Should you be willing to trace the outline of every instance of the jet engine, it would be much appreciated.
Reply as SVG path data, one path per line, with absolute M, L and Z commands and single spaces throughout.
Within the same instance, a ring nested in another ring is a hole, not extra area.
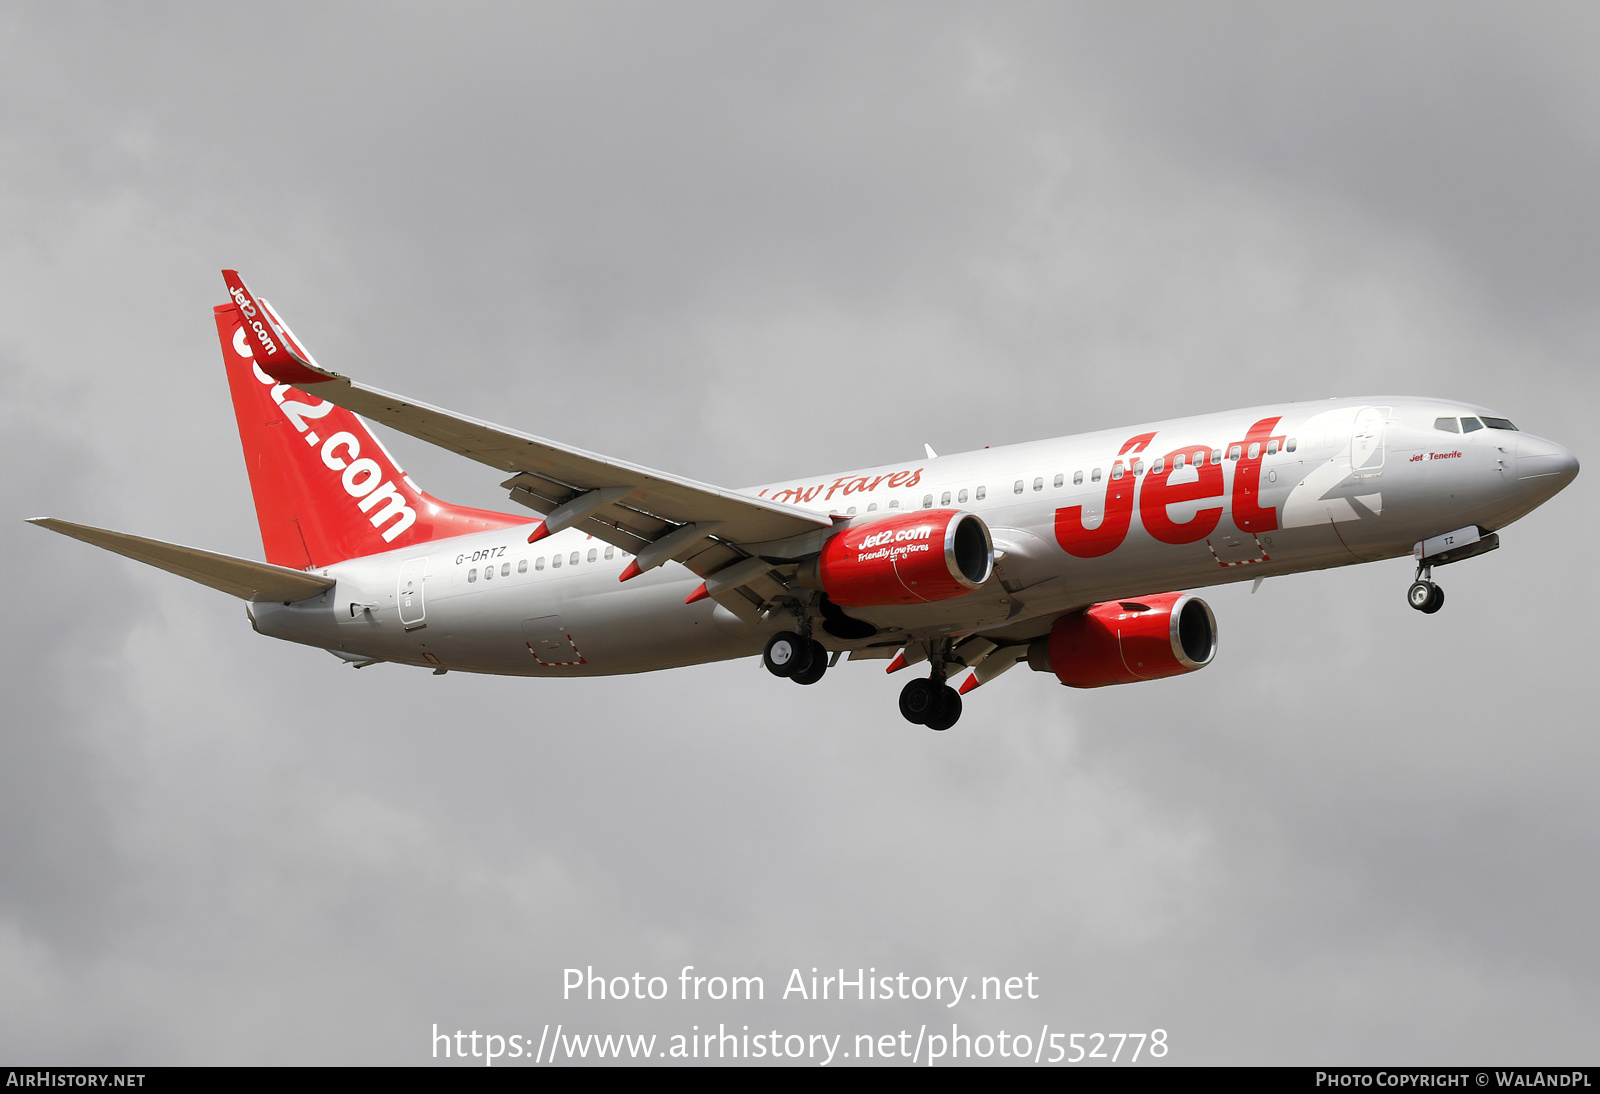
M 935 602 L 960 596 L 980 587 L 992 574 L 995 550 L 985 522 L 972 513 L 944 508 L 906 512 L 850 526 L 828 539 L 806 576 L 840 607 L 874 607 Z
M 1097 604 L 1057 619 L 1047 636 L 1033 641 L 1028 648 L 1028 663 L 1035 671 L 1054 672 L 1065 686 L 1088 688 L 1162 678 L 1195 671 L 1212 662 L 1217 646 L 1217 627 L 1213 612 L 1203 600 L 1185 593 L 1167 593 L 1159 595 Z

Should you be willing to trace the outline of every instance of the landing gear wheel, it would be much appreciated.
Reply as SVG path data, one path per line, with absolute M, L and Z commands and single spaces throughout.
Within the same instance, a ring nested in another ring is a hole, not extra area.
M 1407 594 L 1408 603 L 1415 609 L 1430 614 L 1436 612 L 1442 607 L 1444 596 L 1442 589 L 1431 581 L 1417 580 L 1409 588 Z
M 813 684 L 821 679 L 828 667 L 829 652 L 819 643 L 812 639 L 810 663 L 804 668 L 794 671 L 790 677 L 795 683 L 805 685 Z
M 924 725 L 936 731 L 946 731 L 959 720 L 962 709 L 962 701 L 958 692 L 940 680 L 930 679 L 916 679 L 909 682 L 901 692 L 899 703 L 902 715 L 911 723 Z
M 770 637 L 763 654 L 763 662 L 768 671 L 779 677 L 791 678 L 809 668 L 813 659 L 813 643 L 794 632 L 782 631 Z
M 899 698 L 900 712 L 906 720 L 915 724 L 928 724 L 929 719 L 940 712 L 940 698 L 939 691 L 942 686 L 929 679 L 913 679 L 903 689 Z
M 931 730 L 942 731 L 949 729 L 959 720 L 962 710 L 962 700 L 960 694 L 953 688 L 947 685 L 941 685 L 939 689 L 941 693 L 940 709 L 937 715 L 928 719 L 926 724 Z

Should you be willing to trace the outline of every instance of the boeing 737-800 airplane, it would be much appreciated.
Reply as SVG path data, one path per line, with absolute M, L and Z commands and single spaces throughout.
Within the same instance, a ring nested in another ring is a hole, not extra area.
M 517 432 L 363 386 L 319 366 L 270 306 L 224 270 L 231 300 L 214 313 L 268 562 L 262 563 L 42 517 L 33 522 L 241 597 L 258 633 L 324 648 L 360 668 L 383 661 L 446 670 L 547 677 L 633 673 L 761 654 L 771 674 L 812 685 L 841 657 L 890 660 L 889 671 L 926 662 L 929 672 L 903 687 L 899 707 L 908 721 L 946 730 L 960 717 L 963 695 L 1022 662 L 1075 688 L 1127 683 L 1197 671 L 1217 652 L 1217 622 L 1204 600 L 1177 590 L 1410 555 L 1418 567 L 1407 595 L 1412 608 L 1436 613 L 1445 599 L 1431 570 L 1497 548 L 1499 531 L 1555 495 L 1578 474 L 1574 455 L 1478 407 L 1435 398 L 1375 397 L 1252 408 L 1002 447 L 729 491 Z M 358 415 L 496 467 L 525 516 L 453 506 L 424 493 L 395 463 Z M 945 681 L 970 669 L 958 690 Z

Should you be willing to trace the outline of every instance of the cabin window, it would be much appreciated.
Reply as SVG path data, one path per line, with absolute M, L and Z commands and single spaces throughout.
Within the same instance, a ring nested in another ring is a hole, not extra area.
M 986 486 L 978 486 L 976 489 L 975 500 L 982 501 L 986 499 Z
M 1463 433 L 1469 433 L 1482 428 L 1482 423 L 1475 417 L 1463 417 L 1461 421 Z
M 494 575 L 494 565 L 489 565 L 484 568 L 484 579 L 487 580 L 492 579 Z
M 1060 473 L 1055 475 L 1053 482 L 1053 488 L 1061 488 L 1064 484 L 1064 475 Z
M 1247 455 L 1250 460 L 1255 460 L 1260 457 L 1261 446 L 1259 442 L 1253 442 L 1249 447 Z
M 1235 461 L 1240 460 L 1242 453 L 1242 447 L 1239 445 L 1232 445 L 1228 451 L 1228 459 Z
M 968 489 L 962 488 L 958 493 L 957 497 L 958 503 L 965 504 L 968 500 Z
M 868 512 L 876 511 L 878 509 L 878 505 L 875 501 L 868 504 L 867 509 Z
M 580 552 L 576 551 L 572 551 L 568 560 L 570 565 L 578 565 L 580 558 Z
M 942 492 L 940 504 L 944 506 L 951 504 L 951 492 L 947 490 Z
M 1484 416 L 1482 420 L 1488 428 L 1517 431 L 1517 428 L 1508 419 Z
M 541 556 L 536 559 L 534 567 L 535 571 L 543 571 L 545 568 L 546 560 L 544 556 Z
M 468 571 L 467 579 L 469 583 L 477 581 L 477 569 L 474 567 Z
M 1111 475 L 1113 480 L 1120 480 L 1124 474 L 1124 465 L 1119 461 L 1113 464 Z
M 1102 478 L 1102 469 L 1097 467 L 1093 469 L 1091 477 L 1091 482 L 1100 482 Z
M 1275 439 L 1268 441 L 1267 450 L 1267 456 L 1276 455 L 1278 450 L 1278 441 Z
M 1286 443 L 1286 451 L 1293 454 L 1297 448 L 1297 439 L 1293 437 L 1289 437 Z
M 933 496 L 931 493 L 924 496 L 922 500 L 922 508 L 927 509 L 933 507 Z
M 525 558 L 519 560 L 517 571 L 520 574 L 524 574 L 528 572 L 528 560 Z
M 510 575 L 511 567 L 511 563 L 507 562 L 502 564 L 500 572 L 502 577 L 507 577 Z
M 900 507 L 899 499 L 892 499 L 888 502 L 887 509 L 899 509 Z
M 1220 465 L 1223 461 L 1223 454 L 1221 449 L 1215 449 L 1211 451 L 1210 460 L 1213 465 Z
M 551 563 L 552 568 L 559 568 L 562 566 L 563 560 L 561 555 L 557 554 L 552 556 Z
M 1024 480 L 1016 480 L 1014 484 L 1014 494 L 1021 494 L 1024 490 Z
M 1074 472 L 1073 481 L 1074 486 L 1082 485 L 1084 474 L 1081 470 Z
M 1152 474 L 1161 474 L 1164 468 L 1164 457 L 1158 457 L 1151 466 L 1151 470 Z
M 597 562 L 598 552 L 598 548 L 589 548 L 587 555 L 587 561 L 591 563 Z
M 604 550 L 604 557 L 606 560 L 610 560 L 614 558 L 616 548 L 613 546 L 607 546 Z
M 1186 454 L 1181 453 L 1174 456 L 1173 467 L 1174 471 L 1182 469 L 1186 463 Z
M 849 506 L 846 511 L 846 515 L 856 515 L 857 511 L 857 506 Z

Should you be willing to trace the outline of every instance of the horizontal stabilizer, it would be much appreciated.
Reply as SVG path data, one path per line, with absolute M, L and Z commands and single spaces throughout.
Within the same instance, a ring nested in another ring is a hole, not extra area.
M 301 600 L 333 587 L 334 580 L 267 563 L 249 560 L 123 533 L 76 524 L 52 518 L 31 518 L 28 522 L 122 555 L 240 598 L 257 602 L 291 602 Z

